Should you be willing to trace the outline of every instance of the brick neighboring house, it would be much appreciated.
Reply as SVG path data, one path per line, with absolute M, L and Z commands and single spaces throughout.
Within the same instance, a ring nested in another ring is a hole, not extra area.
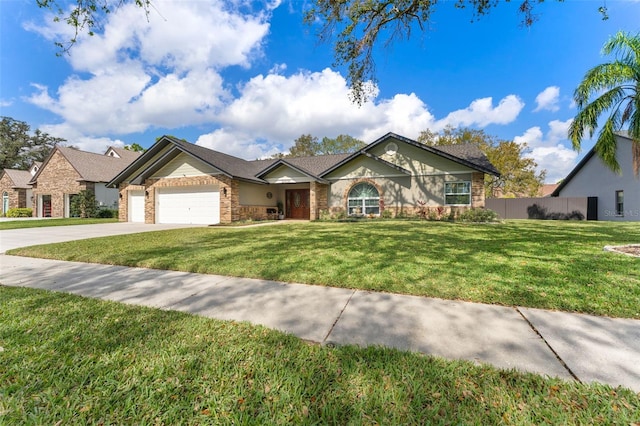
M 274 216 L 281 205 L 286 219 L 318 219 L 322 211 L 347 215 L 379 215 L 387 209 L 395 213 L 413 214 L 419 207 L 419 201 L 445 214 L 450 211 L 484 206 L 484 174 L 500 174 L 478 148 L 472 145 L 459 145 L 431 147 L 393 133 L 389 133 L 355 153 L 306 157 L 248 161 L 165 135 L 107 184 L 120 190 L 119 220 L 124 221 L 155 223 L 187 223 L 208 224 L 227 223 L 248 219 L 260 219 Z
M 94 192 L 97 203 L 102 207 L 114 209 L 118 209 L 118 191 L 106 187 L 106 183 L 112 179 L 140 155 L 139 153 L 111 147 L 103 154 L 87 152 L 67 147 L 56 146 L 29 182 L 33 189 L 33 217 L 70 217 L 70 206 L 74 196 L 83 190 L 90 190 Z
M 42 164 L 41 162 L 35 162 L 28 170 L 10 169 L 5 169 L 0 172 L 0 194 L 2 198 L 2 203 L 0 207 L 0 215 L 5 216 L 8 210 L 16 208 L 32 208 L 32 187 L 29 183 Z

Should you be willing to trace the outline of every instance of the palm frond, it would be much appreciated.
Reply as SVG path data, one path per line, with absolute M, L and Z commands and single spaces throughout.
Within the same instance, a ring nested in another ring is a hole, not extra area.
M 616 127 L 611 116 L 605 123 L 594 146 L 594 150 L 602 160 L 606 166 L 610 168 L 614 172 L 619 174 L 621 173 L 621 169 L 616 157 L 617 143 L 615 132 Z

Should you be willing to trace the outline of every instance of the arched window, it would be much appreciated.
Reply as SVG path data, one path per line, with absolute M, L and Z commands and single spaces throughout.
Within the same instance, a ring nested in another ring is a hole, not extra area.
M 349 215 L 366 215 L 371 214 L 378 215 L 380 212 L 379 202 L 380 198 L 378 190 L 371 184 L 364 182 L 356 185 L 351 189 L 348 195 L 348 211 Z

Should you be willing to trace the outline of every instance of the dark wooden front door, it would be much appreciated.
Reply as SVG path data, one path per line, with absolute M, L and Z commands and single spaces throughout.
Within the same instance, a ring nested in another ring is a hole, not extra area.
M 285 209 L 286 210 L 285 214 L 286 218 L 295 219 L 310 219 L 310 193 L 309 189 L 293 189 L 291 190 L 286 190 L 285 195 L 286 200 Z

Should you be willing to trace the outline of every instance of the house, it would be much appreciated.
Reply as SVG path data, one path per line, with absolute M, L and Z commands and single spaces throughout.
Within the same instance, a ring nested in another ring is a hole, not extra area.
M 102 207 L 118 209 L 118 191 L 105 187 L 107 183 L 141 154 L 139 153 L 111 147 L 103 154 L 98 154 L 60 146 L 55 147 L 29 182 L 32 187 L 32 193 L 34 209 L 33 213 L 34 217 L 69 217 L 71 213 L 70 208 L 74 195 L 83 190 L 90 190 L 94 192 L 97 203 Z
M 617 147 L 616 158 L 621 168 L 621 173 L 617 174 L 609 169 L 592 148 L 552 193 L 552 197 L 589 197 L 592 202 L 598 205 L 593 207 L 597 212 L 597 220 L 622 221 L 640 221 L 640 180 L 634 174 L 633 140 L 629 138 L 627 132 L 616 132 Z
M 556 190 L 559 185 L 560 184 L 542 184 L 540 188 L 537 195 L 539 197 L 550 197 L 552 193 Z
M 8 210 L 16 208 L 32 208 L 32 187 L 29 182 L 41 166 L 42 162 L 36 162 L 27 170 L 9 169 L 5 169 L 0 172 L 0 194 L 2 194 L 2 202 L 0 216 L 6 216 Z
M 500 175 L 477 147 L 470 145 L 431 147 L 391 132 L 353 154 L 344 154 L 248 161 L 165 135 L 107 184 L 120 191 L 120 220 L 133 222 L 214 224 L 269 217 L 276 212 L 279 204 L 283 206 L 285 217 L 293 219 L 318 219 L 321 211 L 347 215 L 380 215 L 385 209 L 397 213 L 413 213 L 419 208 L 418 201 L 425 202 L 428 207 L 439 207 L 444 211 L 484 206 L 484 174 Z

